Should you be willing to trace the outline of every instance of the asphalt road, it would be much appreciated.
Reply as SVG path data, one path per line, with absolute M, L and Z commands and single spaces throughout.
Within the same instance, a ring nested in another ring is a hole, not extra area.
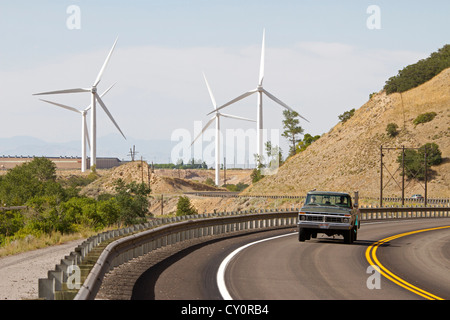
M 292 234 L 252 245 L 239 252 L 228 264 L 224 276 L 226 289 L 233 299 L 240 300 L 372 300 L 424 300 L 425 298 L 378 274 L 369 268 L 366 252 L 376 241 L 405 232 L 441 226 L 450 226 L 450 219 L 422 219 L 379 223 L 363 224 L 359 232 L 357 241 L 352 244 L 344 244 L 340 237 L 332 238 L 319 236 L 315 239 L 300 243 L 295 228 L 268 232 L 263 232 L 212 241 L 186 249 L 148 269 L 137 281 L 133 291 L 133 299 L 176 300 L 206 300 L 223 299 L 217 284 L 217 270 L 224 259 L 238 248 L 256 241 L 284 234 Z M 450 299 L 450 228 L 417 233 L 398 238 L 381 245 L 377 248 L 376 257 L 385 269 L 395 274 L 400 279 L 443 299 Z

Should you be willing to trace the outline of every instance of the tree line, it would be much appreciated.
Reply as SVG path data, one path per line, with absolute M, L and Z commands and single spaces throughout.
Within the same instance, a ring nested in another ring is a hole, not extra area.
M 73 233 L 88 229 L 97 231 L 112 225 L 129 225 L 145 221 L 149 206 L 147 198 L 151 190 L 146 184 L 133 182 L 127 183 L 120 179 L 115 181 L 113 194 L 102 194 L 96 199 L 80 195 L 80 188 L 96 179 L 97 175 L 94 170 L 86 177 L 71 178 L 59 182 L 56 175 L 56 165 L 51 161 L 45 158 L 34 158 L 31 162 L 25 163 L 8 171 L 6 175 L 0 177 L 0 206 L 6 207 L 17 206 L 26 206 L 27 210 L 14 210 L 0 212 L 0 245 L 4 244 L 7 240 L 24 238 L 29 235 L 37 237 L 56 232 L 63 234 Z
M 433 78 L 445 69 L 450 67 L 450 45 L 448 44 L 433 53 L 427 58 L 421 60 L 414 64 L 409 65 L 401 70 L 399 70 L 397 75 L 390 78 L 386 81 L 384 88 L 387 94 L 398 92 L 400 93 L 409 90 L 418 86 Z

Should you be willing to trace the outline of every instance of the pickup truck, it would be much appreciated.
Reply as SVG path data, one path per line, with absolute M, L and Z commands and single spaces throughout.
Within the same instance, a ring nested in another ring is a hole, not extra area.
M 351 243 L 357 239 L 357 232 L 360 227 L 360 213 L 356 202 L 353 206 L 351 197 L 348 193 L 324 191 L 311 191 L 307 194 L 305 202 L 298 215 L 299 237 L 299 241 L 303 242 L 312 238 L 316 238 L 318 233 L 323 233 L 328 236 L 339 235 L 343 235 L 345 243 Z

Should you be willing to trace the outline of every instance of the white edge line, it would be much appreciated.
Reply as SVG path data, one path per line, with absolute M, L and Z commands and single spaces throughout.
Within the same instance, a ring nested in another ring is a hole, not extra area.
M 253 242 L 243 246 L 235 250 L 231 253 L 223 260 L 218 269 L 217 274 L 217 283 L 219 291 L 221 295 L 224 300 L 233 300 L 233 299 L 227 289 L 225 282 L 225 274 L 227 267 L 229 263 L 238 253 L 247 248 L 253 245 L 263 242 L 279 238 L 293 235 L 297 233 L 296 231 L 295 233 L 291 233 L 274 237 L 269 238 Z

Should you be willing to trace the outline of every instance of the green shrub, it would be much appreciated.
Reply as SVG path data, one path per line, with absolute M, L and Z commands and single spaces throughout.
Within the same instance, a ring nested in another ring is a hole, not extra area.
M 426 112 L 428 113 L 421 114 L 412 122 L 416 125 L 423 123 L 426 123 L 431 121 L 435 118 L 437 114 L 434 112 Z
M 421 147 L 417 150 L 411 149 L 406 149 L 405 152 L 404 157 L 405 175 L 410 179 L 425 180 L 425 149 L 427 154 L 427 170 L 432 166 L 442 163 L 442 154 L 437 144 L 433 143 L 427 143 Z M 400 153 L 397 160 L 401 167 L 402 161 L 402 153 Z
M 311 134 L 307 133 L 304 136 L 303 140 L 298 143 L 296 147 L 297 153 L 305 151 L 310 145 L 319 139 L 320 139 L 320 135 L 312 136 Z
M 386 128 L 386 130 L 388 134 L 390 137 L 394 137 L 398 135 L 398 130 L 397 132 L 398 126 L 398 125 L 394 123 L 389 123 Z
M 340 115 L 338 117 L 341 122 L 344 123 L 348 120 L 354 115 L 355 111 L 355 109 L 351 109 L 350 111 L 347 111 Z
M 215 186 L 215 183 L 213 179 L 208 177 L 205 181 L 204 183 L 207 185 L 214 186 Z
M 246 184 L 239 182 L 241 183 L 235 184 L 237 185 L 232 184 L 228 184 L 226 185 L 226 189 L 231 192 L 240 192 L 242 191 L 250 185 Z
M 149 205 L 147 197 L 152 190 L 144 184 L 146 183 L 139 183 L 133 182 L 126 184 L 122 179 L 118 179 L 115 183 L 115 187 L 116 193 L 115 198 L 120 209 L 120 213 L 119 220 L 126 225 L 136 224 L 144 221 Z
M 427 162 L 429 166 L 433 166 L 441 164 L 443 159 L 442 158 L 442 153 L 436 143 L 426 143 L 426 144 L 419 148 L 418 152 L 421 157 L 424 158 L 425 154 L 425 150 L 427 154 Z
M 177 204 L 177 208 L 176 215 L 178 216 L 191 215 L 198 214 L 198 213 L 197 209 L 193 206 L 191 205 L 190 200 L 187 196 L 180 196 Z
M 263 174 L 262 176 L 261 170 L 256 168 L 252 171 L 251 175 L 252 183 L 255 183 L 262 179 L 264 176 Z

